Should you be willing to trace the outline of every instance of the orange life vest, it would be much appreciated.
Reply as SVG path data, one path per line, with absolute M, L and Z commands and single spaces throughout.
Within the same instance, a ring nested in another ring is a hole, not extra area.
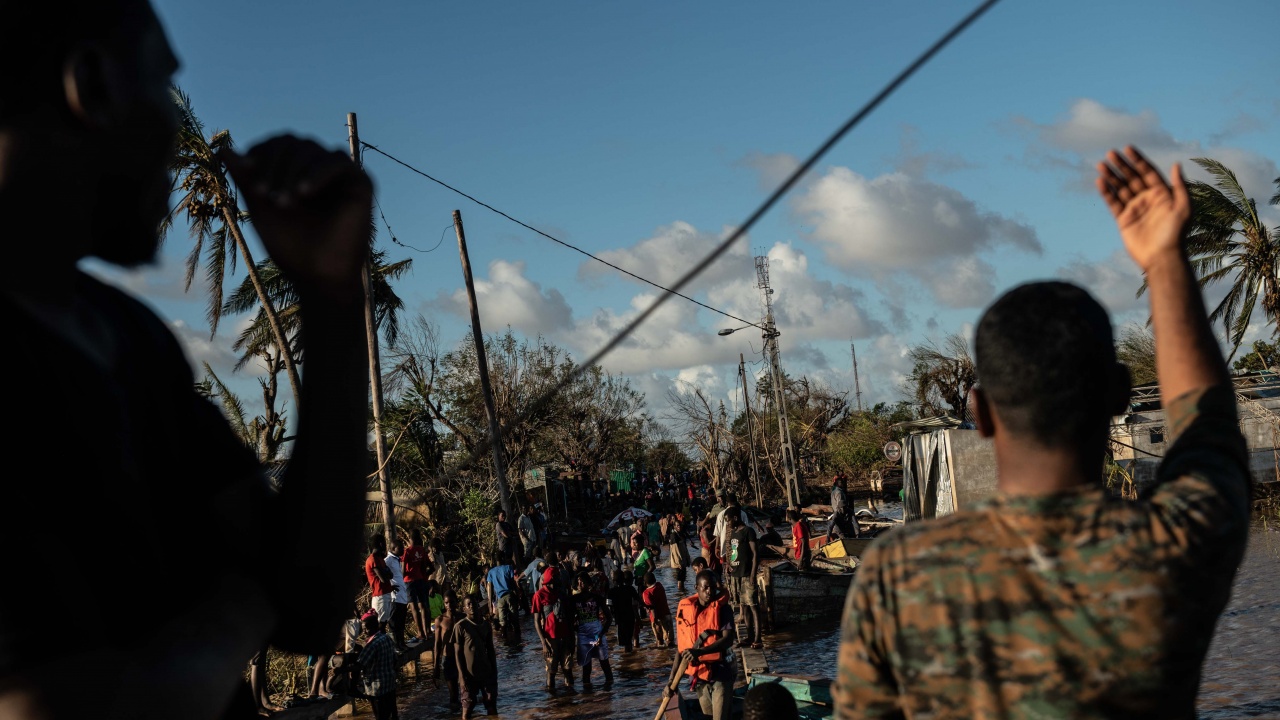
M 682 599 L 678 605 L 676 623 L 677 648 L 680 652 L 713 644 L 721 637 L 721 629 L 719 621 L 721 607 L 724 603 L 726 597 L 722 592 L 705 607 L 699 607 L 697 594 Z M 686 674 L 702 681 L 710 681 L 711 665 L 723 659 L 723 654 L 718 652 L 701 655 L 689 664 Z

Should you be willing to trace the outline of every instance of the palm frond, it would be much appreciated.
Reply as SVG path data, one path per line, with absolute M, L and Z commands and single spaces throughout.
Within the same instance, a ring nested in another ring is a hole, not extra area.
M 244 408 L 239 398 L 227 388 L 206 361 L 203 366 L 208 384 L 212 391 L 211 395 L 217 397 L 225 415 L 234 432 L 247 446 L 252 447 L 253 443 L 253 438 L 246 423 Z
M 1217 187 L 1238 209 L 1242 219 L 1246 217 L 1254 226 L 1259 223 L 1253 200 L 1247 196 L 1233 171 L 1217 160 L 1202 157 L 1192 159 L 1214 178 Z

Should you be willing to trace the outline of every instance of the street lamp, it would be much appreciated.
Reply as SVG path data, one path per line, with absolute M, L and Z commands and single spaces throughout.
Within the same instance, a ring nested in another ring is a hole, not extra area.
M 720 336 L 728 336 L 739 330 L 745 329 L 751 327 L 759 328 L 765 332 L 767 337 L 768 332 L 767 328 L 762 328 L 761 326 L 753 324 L 749 324 L 736 328 L 727 328 L 719 330 L 717 334 Z
M 728 336 L 739 330 L 754 327 L 760 329 L 765 343 L 763 350 L 765 358 L 769 363 L 771 379 L 778 419 L 780 442 L 780 452 L 787 481 L 788 506 L 794 507 L 799 505 L 799 492 L 794 460 L 794 452 L 791 442 L 783 382 L 777 339 L 781 334 L 776 328 L 771 307 L 768 307 L 763 325 L 750 324 L 736 328 L 726 328 L 718 331 L 718 336 Z M 743 379 L 745 395 L 745 373 Z

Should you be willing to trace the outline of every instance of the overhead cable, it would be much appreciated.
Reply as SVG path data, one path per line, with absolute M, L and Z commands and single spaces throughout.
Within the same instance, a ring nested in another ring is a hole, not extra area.
M 673 294 L 707 309 L 747 325 L 763 329 L 760 325 L 709 305 L 677 291 L 659 284 L 607 261 L 589 252 L 540 230 L 446 183 L 367 142 L 361 141 L 361 145 L 380 154 L 411 171 L 422 176 L 531 231 L 635 279 L 659 289 L 669 294 Z
M 554 386 L 534 400 L 522 413 L 511 421 L 510 425 L 518 426 L 543 408 L 556 395 L 624 341 L 668 299 L 699 275 L 739 239 L 769 210 L 816 165 L 821 158 L 908 79 L 947 45 L 1000 0 L 986 0 L 967 15 L 895 77 L 836 131 L 816 150 L 790 174 L 786 180 L 728 237 L 680 278 L 676 283 L 633 319 L 598 350 Z M 473 447 L 472 454 L 463 462 L 463 469 L 473 465 L 481 453 L 488 453 L 492 438 L 488 437 Z M 520 223 L 531 230 L 550 238 L 536 229 Z M 385 155 L 375 147 L 365 144 L 371 149 Z M 443 186 L 436 178 L 429 178 Z

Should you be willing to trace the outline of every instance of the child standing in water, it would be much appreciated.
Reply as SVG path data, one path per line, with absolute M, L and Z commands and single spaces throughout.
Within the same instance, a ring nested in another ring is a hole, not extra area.
M 454 646 L 452 640 L 453 627 L 457 619 L 457 597 L 450 591 L 443 596 L 443 612 L 435 621 L 433 658 L 437 675 L 442 673 L 450 692 L 450 708 L 456 710 L 460 708 L 457 665 L 454 656 Z
M 659 583 L 654 573 L 650 572 L 645 575 L 646 588 L 642 594 L 643 605 L 648 609 L 651 626 L 655 641 L 658 648 L 665 648 L 670 645 L 672 638 L 672 621 L 671 612 L 664 587 Z
M 576 591 L 571 598 L 577 617 L 577 651 L 578 663 L 582 668 L 582 681 L 584 690 L 592 689 L 591 677 L 593 657 L 598 660 L 605 677 L 604 689 L 612 688 L 613 674 L 609 661 L 609 651 L 606 634 L 612 620 L 605 599 L 592 590 L 590 576 L 586 573 L 580 573 L 576 578 Z
M 452 633 L 455 659 L 458 671 L 458 683 L 463 720 L 470 720 L 478 699 L 482 701 L 488 715 L 497 715 L 497 668 L 492 626 L 480 616 L 482 602 L 478 594 L 471 594 L 463 602 L 464 617 L 455 622 Z

